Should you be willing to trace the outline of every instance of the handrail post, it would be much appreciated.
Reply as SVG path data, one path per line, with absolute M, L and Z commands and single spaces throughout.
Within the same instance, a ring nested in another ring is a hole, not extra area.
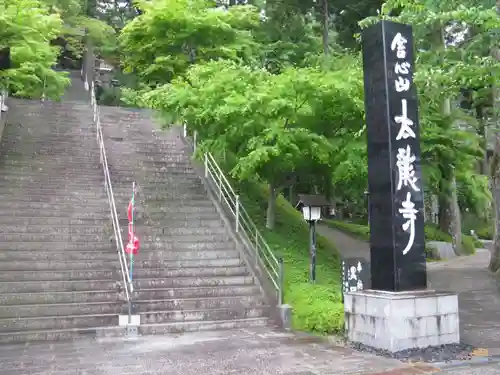
M 205 178 L 208 178 L 208 154 L 209 153 L 205 152 L 204 157 L 204 170 Z
M 183 125 L 183 137 L 186 138 L 187 138 L 187 125 L 185 122 Z
M 283 305 L 283 299 L 284 279 L 284 262 L 283 257 L 279 257 L 278 261 L 279 263 L 279 275 L 278 294 L 278 305 Z
M 255 228 L 255 266 L 258 267 L 259 254 L 258 243 L 258 237 L 259 233 L 257 228 Z
M 193 151 L 196 152 L 197 146 L 197 131 L 194 131 L 193 136 Z
M 235 211 L 236 221 L 235 226 L 235 230 L 238 234 L 239 228 L 239 224 L 240 208 L 239 195 L 236 195 L 235 198 Z
M 219 201 L 222 202 L 222 190 L 223 192 L 222 186 L 223 180 L 222 182 L 222 178 L 219 174 L 218 176 L 219 184 L 218 183 L 219 193 Z

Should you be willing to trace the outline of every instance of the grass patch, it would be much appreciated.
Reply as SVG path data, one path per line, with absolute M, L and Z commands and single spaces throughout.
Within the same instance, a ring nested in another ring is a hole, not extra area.
M 355 224 L 349 222 L 334 220 L 324 220 L 324 223 L 333 228 L 341 231 L 354 237 L 362 240 L 369 241 L 370 232 L 368 225 Z M 451 242 L 452 240 L 451 236 L 447 233 L 442 232 L 436 225 L 426 224 L 425 227 L 425 235 L 426 241 L 432 241 Z M 475 253 L 475 249 L 483 246 L 482 243 L 470 235 L 462 234 L 462 243 L 465 254 L 470 255 Z M 434 260 L 433 249 L 426 246 L 426 253 L 429 258 Z
M 482 228 L 481 228 L 476 231 L 476 236 L 477 234 L 478 238 L 485 240 L 493 240 L 493 236 L 494 230 L 493 226 L 486 226 Z
M 293 329 L 315 332 L 322 334 L 343 332 L 344 322 L 344 309 L 341 301 L 340 268 L 340 258 L 335 247 L 320 235 L 317 239 L 317 282 L 314 286 L 308 282 L 309 272 L 309 245 L 308 228 L 303 219 L 301 213 L 296 210 L 281 196 L 277 198 L 276 217 L 276 228 L 272 231 L 265 229 L 265 221 L 268 195 L 266 187 L 262 183 L 249 181 L 242 183 L 234 184 L 247 211 L 261 231 L 269 245 L 277 255 L 283 256 L 285 267 L 285 285 L 284 296 L 285 302 L 291 304 L 293 308 Z

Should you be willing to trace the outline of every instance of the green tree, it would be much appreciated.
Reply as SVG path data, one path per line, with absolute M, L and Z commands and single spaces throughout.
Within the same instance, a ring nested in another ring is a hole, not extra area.
M 297 178 L 309 177 L 319 170 L 331 170 L 334 147 L 330 139 L 340 135 L 347 136 L 349 131 L 359 131 L 362 126 L 362 85 L 358 75 L 350 78 L 348 70 L 327 72 L 317 68 L 288 68 L 277 76 L 261 69 L 254 69 L 225 61 L 192 66 L 188 71 L 186 77 L 177 79 L 170 85 L 165 85 L 145 95 L 144 100 L 149 106 L 169 114 L 175 113 L 178 120 L 186 122 L 191 129 L 197 131 L 205 146 L 211 149 L 225 150 L 234 154 L 237 161 L 231 172 L 232 176 L 240 180 L 260 178 L 268 183 L 270 191 L 267 214 L 267 227 L 272 229 L 274 225 L 275 202 L 277 194 Z M 327 172 L 322 184 L 328 185 L 333 174 Z
M 152 87 L 169 82 L 178 75 L 183 75 L 191 64 L 212 60 L 227 59 L 238 61 L 249 61 L 254 57 L 257 46 L 252 36 L 252 30 L 259 26 L 259 14 L 257 8 L 250 6 L 233 6 L 227 10 L 216 7 L 216 3 L 206 0 L 159 0 L 149 3 L 141 3 L 142 14 L 129 23 L 123 30 L 120 36 L 122 60 L 126 72 L 135 72 L 144 84 Z
M 61 33 L 63 26 L 62 21 L 58 14 L 50 13 L 49 7 L 41 1 L 33 0 L 0 0 L 0 49 L 11 48 L 12 69 L 0 71 L 0 85 L 8 87 L 17 95 L 28 97 L 40 97 L 44 91 L 46 96 L 53 98 L 59 97 L 68 81 L 63 74 L 55 72 L 52 68 L 56 61 L 60 49 L 50 45 L 50 41 L 54 39 Z

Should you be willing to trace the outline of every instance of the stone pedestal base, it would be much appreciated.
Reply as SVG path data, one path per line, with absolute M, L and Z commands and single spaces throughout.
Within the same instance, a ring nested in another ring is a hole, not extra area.
M 379 349 L 395 352 L 407 349 L 458 343 L 460 342 L 459 330 L 458 299 L 457 294 L 445 292 L 438 292 L 430 290 L 407 292 L 388 292 L 372 290 L 367 290 L 359 292 L 350 292 L 345 294 L 344 299 L 345 321 L 348 340 L 352 342 L 356 342 Z

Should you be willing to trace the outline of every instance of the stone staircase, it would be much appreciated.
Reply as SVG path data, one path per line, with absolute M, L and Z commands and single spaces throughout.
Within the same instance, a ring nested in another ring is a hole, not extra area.
M 0 343 L 22 341 L 75 339 L 84 335 L 121 335 L 126 331 L 118 325 L 118 315 L 127 313 L 119 261 L 113 238 L 113 231 L 94 125 L 82 82 L 75 78 L 62 103 L 10 99 L 7 124 L 0 145 Z M 125 240 L 127 231 L 126 209 L 131 196 L 132 180 L 138 183 L 136 231 L 141 240 L 141 250 L 134 263 L 134 312 L 141 316 L 140 334 L 160 334 L 178 332 L 263 326 L 269 323 L 270 309 L 260 287 L 245 263 L 199 177 L 191 165 L 190 154 L 176 129 L 157 133 L 148 113 L 110 107 L 101 107 L 101 118 L 114 193 Z
M 7 125 L 0 146 L 0 343 L 6 342 L 72 338 L 95 333 L 99 328 L 117 326 L 118 316 L 125 308 L 121 291 L 118 256 L 109 239 L 112 231 L 109 216 L 109 207 L 103 186 L 103 177 L 91 114 L 88 103 L 75 101 L 60 103 L 10 99 Z
M 147 334 L 246 327 L 268 324 L 269 308 L 266 304 L 261 290 L 239 253 L 213 202 L 209 197 L 201 180 L 191 165 L 190 153 L 180 136 L 178 129 L 159 132 L 146 111 L 129 110 L 115 107 L 100 107 L 100 113 L 114 193 L 120 218 L 125 218 L 122 224 L 123 232 L 126 237 L 126 209 L 132 193 L 132 181 L 136 180 L 138 193 L 136 197 L 138 216 L 136 231 L 141 240 L 141 248 L 134 265 L 134 309 L 141 317 L 140 333 Z

